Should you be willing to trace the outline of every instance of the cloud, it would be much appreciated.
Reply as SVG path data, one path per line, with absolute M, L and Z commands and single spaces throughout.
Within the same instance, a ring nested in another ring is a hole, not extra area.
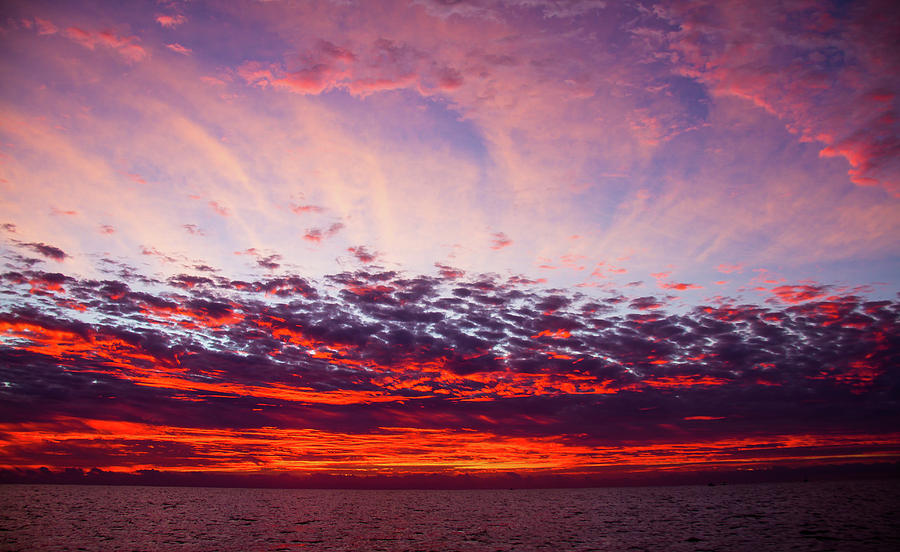
M 651 296 L 643 297 L 636 298 L 630 301 L 629 305 L 633 308 L 640 310 L 652 310 L 662 308 L 664 304 L 656 298 Z
M 173 456 L 137 453 L 124 463 L 112 447 L 90 449 L 91 466 L 143 464 L 195 469 L 229 468 L 239 472 L 286 469 L 279 452 L 302 434 L 316 436 L 303 446 L 323 446 L 321 469 L 328 470 L 345 460 L 333 448 L 351 433 L 379 448 L 392 446 L 386 426 L 434 436 L 435 443 L 462 438 L 460 426 L 503 442 L 516 438 L 526 452 L 547 442 L 568 443 L 541 462 L 515 456 L 521 468 L 562 470 L 602 457 L 626 467 L 633 443 L 653 443 L 668 461 L 695 466 L 729 459 L 726 449 L 708 453 L 712 442 L 772 443 L 773 435 L 809 435 L 815 454 L 833 454 L 819 440 L 836 435 L 859 450 L 880 450 L 850 436 L 866 434 L 868 443 L 885 443 L 893 438 L 878 428 L 891 426 L 883 390 L 895 385 L 897 303 L 843 295 L 778 307 L 725 302 L 677 314 L 653 297 L 612 297 L 603 304 L 575 292 L 536 290 L 530 282 L 493 276 L 447 278 L 369 269 L 340 273 L 313 282 L 294 276 L 240 282 L 217 276 L 176 275 L 154 292 L 137 291 L 121 281 L 99 281 L 25 269 L 1 275 L 4 291 L 24 300 L 0 312 L 4 377 L 17 383 L 3 411 L 18 413 L 4 418 L 55 428 L 55 443 L 74 455 L 85 429 L 58 423 L 92 424 L 95 419 L 140 433 L 157 447 L 190 446 L 197 431 L 266 433 L 269 437 L 251 442 L 262 463 L 241 464 L 245 441 L 228 441 L 205 461 L 187 450 Z M 399 470 L 414 456 L 422 469 L 442 471 L 422 459 L 432 441 L 407 442 L 410 452 L 385 458 L 384 469 Z M 18 449 L 15 465 L 45 463 L 46 444 Z M 784 442 L 752 461 L 805 455 Z M 480 462 L 499 453 L 495 446 L 468 453 Z M 5 434 L 30 440 L 33 429 L 8 427 Z M 87 433 L 116 441 L 119 430 L 102 433 L 96 426 Z M 623 304 L 653 313 L 626 314 L 616 306 Z M 152 425 L 136 414 L 150 408 L 156 413 Z M 453 457 L 454 470 L 472 466 L 463 457 Z M 684 448 L 708 451 L 694 458 Z M 825 400 L 830 410 L 816 409 Z
M 149 246 L 140 246 L 140 251 L 141 255 L 148 256 L 153 256 L 157 257 L 164 262 L 173 264 L 179 262 L 179 259 L 171 255 L 164 253 L 160 251 L 155 247 Z
M 825 296 L 828 287 L 816 285 L 785 285 L 772 288 L 771 292 L 779 299 L 786 302 L 795 304 L 816 299 L 820 299 Z
M 759 11 L 741 5 L 631 4 L 572 2 L 423 2 L 378 4 L 219 4 L 190 22 L 192 57 L 151 56 L 152 49 L 178 45 L 153 10 L 127 18 L 104 38 L 96 31 L 42 37 L 33 17 L 6 30 L 11 49 L 29 54 L 4 60 L 15 88 L 40 93 L 10 98 L 3 114 L 4 184 L 16 189 L 1 219 L 18 222 L 18 235 L 53 242 L 78 254 L 45 273 L 47 255 L 9 239 L 0 284 L 0 381 L 9 382 L 0 405 L 5 464 L 56 467 L 65 460 L 108 469 L 318 470 L 332 475 L 368 465 L 381 473 L 510 470 L 680 469 L 687 464 L 756 466 L 841 458 L 895 458 L 897 437 L 890 390 L 897 388 L 896 300 L 888 285 L 856 289 L 857 280 L 884 280 L 896 226 L 893 203 L 880 187 L 852 187 L 843 163 L 884 185 L 891 173 L 893 76 L 885 38 L 856 45 L 845 23 L 863 23 L 857 4 L 837 11 L 833 31 L 810 30 L 823 20 L 791 16 L 798 4 Z M 47 19 L 93 29 L 70 7 L 58 5 Z M 709 297 L 677 292 L 709 288 L 716 271 L 732 275 Z M 229 25 L 229 47 L 209 49 L 222 24 Z M 128 63 L 128 45 L 147 49 L 140 63 Z M 874 55 L 887 56 L 881 76 L 873 76 Z M 742 267 L 777 266 L 779 273 L 756 274 Z M 821 283 L 804 280 L 813 266 Z M 860 70 L 858 92 L 848 76 Z M 116 235 L 96 233 L 107 222 Z
M 512 244 L 514 242 L 507 237 L 505 233 L 500 232 L 492 234 L 492 242 L 491 249 L 495 250 L 499 250 Z
M 607 6 L 607 2 L 603 0 L 535 0 L 465 1 L 415 0 L 415 3 L 423 5 L 429 13 L 444 18 L 455 16 L 471 18 L 494 19 L 499 19 L 513 14 L 520 10 L 536 12 L 545 18 L 574 18 L 602 10 Z
M 318 243 L 325 239 L 331 238 L 335 235 L 344 227 L 343 223 L 337 222 L 332 224 L 327 229 L 315 228 L 311 228 L 306 230 L 303 238 L 309 241 Z
M 58 262 L 64 261 L 68 256 L 65 252 L 57 247 L 42 243 L 33 243 L 23 243 L 22 245 L 40 254 L 45 257 L 52 259 Z
M 710 3 L 674 2 L 660 10 L 679 29 L 669 34 L 670 46 L 679 58 L 684 74 L 709 86 L 715 94 L 744 98 L 779 117 L 803 141 L 822 142 L 821 156 L 842 157 L 850 164 L 849 179 L 859 185 L 879 185 L 894 193 L 900 191 L 900 165 L 896 161 L 900 146 L 895 104 L 884 91 L 892 89 L 900 63 L 895 55 L 888 54 L 882 47 L 898 21 L 895 13 L 885 17 L 885 5 L 875 2 L 860 3 L 838 14 L 825 3 L 785 4 L 772 11 L 761 12 L 750 2 Z
M 57 26 L 50 21 L 43 19 L 39 18 L 35 18 L 35 25 L 38 31 L 38 35 L 51 35 L 56 34 L 59 30 Z
M 354 50 L 320 38 L 306 50 L 297 53 L 292 68 L 249 62 L 239 67 L 238 72 L 248 83 L 258 86 L 282 88 L 300 94 L 318 95 L 333 89 L 343 89 L 354 95 L 365 97 L 376 92 L 413 88 L 427 94 L 454 91 L 463 85 L 465 78 L 460 70 L 430 57 L 428 53 L 406 42 L 380 37 L 367 44 L 361 44 Z
M 163 27 L 171 29 L 176 27 L 186 22 L 187 18 L 183 15 L 179 14 L 156 14 L 155 21 Z
M 178 43 L 172 43 L 170 44 L 166 44 L 166 47 L 175 52 L 182 55 L 190 55 L 192 52 L 192 50 Z
M 742 271 L 744 267 L 740 264 L 720 264 L 715 268 L 720 272 L 725 274 L 729 274 Z
M 370 252 L 365 246 L 355 246 L 348 248 L 348 251 L 358 260 L 363 263 L 371 263 L 375 261 L 378 256 L 378 254 L 374 252 Z
M 147 57 L 147 51 L 138 44 L 139 40 L 135 35 L 126 37 L 118 35 L 111 31 L 104 30 L 100 31 L 83 29 L 78 27 L 68 27 L 64 33 L 67 37 L 87 48 L 93 50 L 98 46 L 110 49 L 128 61 L 133 62 L 139 62 Z
M 260 267 L 265 268 L 269 270 L 274 270 L 280 267 L 280 265 L 277 261 L 281 260 L 282 256 L 278 254 L 273 254 L 267 256 L 258 258 L 256 262 Z
M 283 258 L 281 254 L 275 253 L 263 253 L 254 248 L 250 248 L 244 251 L 238 251 L 234 253 L 237 255 L 253 255 L 256 259 L 256 265 L 271 271 L 277 269 L 281 266 L 279 262 Z
M 291 210 L 295 213 L 299 214 L 308 213 L 320 213 L 324 212 L 324 208 L 319 206 L 313 205 L 292 205 Z
M 231 216 L 231 210 L 228 208 L 222 205 L 217 201 L 212 200 L 207 203 L 217 214 L 223 217 L 227 217 Z
M 658 286 L 663 289 L 671 289 L 675 290 L 682 291 L 690 289 L 701 289 L 703 287 L 695 284 L 685 283 L 658 282 Z

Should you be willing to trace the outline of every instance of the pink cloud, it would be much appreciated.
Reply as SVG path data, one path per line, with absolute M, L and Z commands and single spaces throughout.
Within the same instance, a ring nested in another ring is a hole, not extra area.
M 691 2 L 675 2 L 660 12 L 680 28 L 670 35 L 670 46 L 677 55 L 682 73 L 705 84 L 716 94 L 743 98 L 781 118 L 789 130 L 799 135 L 801 141 L 816 141 L 824 144 L 821 157 L 844 157 L 850 166 L 848 174 L 852 182 L 859 185 L 878 185 L 900 194 L 900 138 L 890 82 L 900 70 L 900 62 L 896 56 L 884 55 L 883 44 L 891 44 L 896 31 L 896 18 L 886 17 L 877 3 L 849 6 L 839 26 L 825 7 L 809 3 L 781 4 L 768 10 L 760 10 L 755 2 Z
M 40 18 L 35 18 L 35 23 L 39 35 L 50 35 L 58 33 L 58 28 L 51 22 Z
M 495 250 L 499 250 L 509 246 L 514 242 L 503 232 L 498 232 L 493 234 L 491 249 Z
M 292 68 L 249 62 L 239 67 L 238 72 L 248 83 L 263 87 L 272 86 L 283 88 L 299 94 L 316 95 L 338 87 L 358 96 L 366 96 L 375 92 L 408 88 L 413 88 L 424 94 L 455 91 L 463 85 L 465 78 L 461 71 L 404 41 L 378 37 L 371 42 L 358 45 L 353 49 L 320 39 L 312 46 L 298 53 Z
M 324 211 L 324 208 L 319 206 L 313 205 L 292 205 L 291 208 L 292 211 L 297 214 L 308 213 L 320 213 Z
M 223 206 L 217 201 L 212 200 L 207 203 L 215 212 L 221 216 L 225 217 L 229 217 L 231 215 L 231 211 L 227 207 Z
M 334 223 L 326 229 L 315 228 L 307 229 L 303 237 L 305 240 L 318 243 L 325 239 L 332 237 L 338 233 L 344 226 L 341 222 Z
M 146 50 L 138 44 L 138 38 L 134 36 L 124 37 L 117 35 L 110 31 L 98 31 L 86 30 L 76 27 L 69 27 L 66 31 L 66 36 L 93 51 L 98 45 L 113 50 L 128 61 L 135 62 L 142 60 L 147 56 Z
M 192 235 L 196 235 L 205 236 L 205 232 L 198 226 L 194 224 L 185 224 L 181 226 L 186 230 L 186 231 Z
M 190 55 L 192 52 L 192 50 L 183 46 L 178 43 L 172 43 L 165 46 L 173 51 L 182 55 Z
M 167 14 L 157 14 L 155 18 L 156 22 L 160 24 L 162 27 L 169 28 L 173 28 L 186 22 L 188 20 L 184 15 L 176 14 L 171 15 Z
M 148 183 L 147 182 L 144 178 L 137 174 L 128 174 L 127 176 L 134 182 L 142 185 L 146 185 Z
M 739 264 L 735 264 L 731 265 L 727 264 L 721 264 L 716 267 L 717 271 L 724 274 L 728 274 L 736 272 L 741 272 L 743 269 L 743 265 Z

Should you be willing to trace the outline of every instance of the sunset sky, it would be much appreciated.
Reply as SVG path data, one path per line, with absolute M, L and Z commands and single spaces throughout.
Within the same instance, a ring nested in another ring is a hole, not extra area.
M 499 0 L 161 1 L 142 2 L 2 2 L 0 20 L 0 469 L 64 469 L 290 475 L 536 474 L 578 475 L 900 461 L 900 45 L 900 14 L 893 2 Z

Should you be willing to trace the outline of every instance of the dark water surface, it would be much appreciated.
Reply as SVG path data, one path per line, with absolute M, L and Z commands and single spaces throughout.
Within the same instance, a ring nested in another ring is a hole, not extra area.
M 0 485 L 0 550 L 304 551 L 313 550 L 454 551 L 606 550 L 701 551 L 823 550 L 900 551 L 900 482 L 894 481 L 846 482 L 591 489 L 425 491 L 220 489 L 207 488 Z

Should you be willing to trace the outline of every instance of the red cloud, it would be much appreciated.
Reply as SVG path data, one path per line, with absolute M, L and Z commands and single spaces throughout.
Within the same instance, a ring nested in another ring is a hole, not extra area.
M 676 283 L 662 282 L 658 282 L 659 287 L 663 289 L 672 289 L 680 291 L 691 289 L 702 289 L 702 286 L 686 283 Z
M 780 300 L 795 304 L 821 298 L 825 296 L 826 286 L 798 285 L 782 285 L 771 290 Z
M 531 338 L 536 339 L 542 337 L 549 337 L 557 339 L 567 339 L 571 337 L 571 333 L 565 329 L 558 329 L 556 330 L 544 330 L 533 335 L 531 335 Z

